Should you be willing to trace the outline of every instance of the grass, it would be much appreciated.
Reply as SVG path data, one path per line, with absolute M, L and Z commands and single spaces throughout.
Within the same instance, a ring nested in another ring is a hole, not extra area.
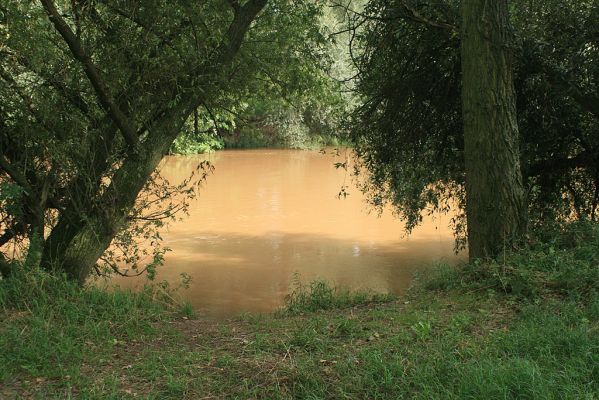
M 592 399 L 599 398 L 599 280 L 595 280 L 599 234 L 595 226 L 575 225 L 549 233 L 527 250 L 507 255 L 499 261 L 456 267 L 439 266 L 418 277 L 414 288 L 403 298 L 391 298 L 369 293 L 354 293 L 329 287 L 323 281 L 296 288 L 285 309 L 271 315 L 245 315 L 229 321 L 198 320 L 189 306 L 172 307 L 157 301 L 156 293 L 149 290 L 136 294 L 125 292 L 106 293 L 92 288 L 81 290 L 56 278 L 35 276 L 0 282 L 0 398 L 118 399 L 125 398 L 172 399 L 222 398 L 305 399 Z
M 332 286 L 323 280 L 316 280 L 307 285 L 301 283 L 299 276 L 295 275 L 293 279 L 293 284 L 294 290 L 286 297 L 286 306 L 281 311 L 288 314 L 296 314 L 307 313 L 322 310 L 353 307 L 354 306 L 387 301 L 391 301 L 393 297 L 389 295 L 365 290 L 357 291 L 351 291 L 345 288 L 341 288 Z

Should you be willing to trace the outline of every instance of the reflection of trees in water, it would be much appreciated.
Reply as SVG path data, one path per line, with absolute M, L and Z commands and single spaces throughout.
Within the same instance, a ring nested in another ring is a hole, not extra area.
M 190 215 L 162 232 L 165 244 L 174 250 L 166 255 L 166 265 L 160 268 L 158 278 L 176 282 L 183 271 L 193 276 L 192 286 L 185 295 L 199 308 L 207 309 L 216 314 L 240 310 L 266 311 L 277 307 L 288 292 L 292 275 L 297 270 L 306 282 L 320 277 L 342 286 L 357 288 L 370 288 L 398 293 L 406 289 L 415 266 L 442 257 L 453 259 L 451 231 L 444 225 L 446 218 L 434 220 L 426 216 L 424 224 L 408 237 L 401 235 L 401 224 L 389 214 L 368 214 L 361 192 L 353 189 L 345 200 L 336 197 L 346 172 L 333 167 L 340 156 L 309 151 L 263 149 L 219 152 L 209 156 L 216 168 L 189 207 Z M 168 157 L 163 163 L 163 173 L 173 184 L 187 177 L 196 165 L 207 158 L 204 156 Z
M 452 254 L 453 243 L 451 237 L 443 241 L 419 240 L 410 241 L 409 245 L 388 245 L 371 248 L 369 241 L 346 240 L 313 234 L 286 234 L 274 232 L 261 236 L 242 235 L 219 232 L 203 232 L 200 240 L 197 234 L 178 234 L 172 245 L 175 251 L 167 256 L 166 264 L 158 273 L 158 280 L 176 281 L 182 271 L 192 276 L 192 286 L 184 294 L 198 309 L 209 309 L 211 314 L 227 314 L 245 311 L 269 311 L 281 305 L 284 297 L 289 291 L 293 274 L 297 272 L 305 283 L 321 277 L 338 286 L 359 289 L 369 288 L 380 291 L 399 294 L 406 290 L 417 267 L 441 258 L 455 263 L 459 258 Z M 353 249 L 360 246 L 360 252 L 357 257 Z

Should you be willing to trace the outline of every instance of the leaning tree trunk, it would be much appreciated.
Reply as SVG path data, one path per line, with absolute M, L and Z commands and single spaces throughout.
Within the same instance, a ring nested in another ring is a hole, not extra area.
M 103 195 L 100 204 L 94 208 L 92 212 L 84 218 L 66 218 L 58 223 L 46 241 L 43 264 L 50 269 L 58 266 L 71 278 L 83 284 L 96 262 L 107 249 L 115 235 L 124 226 L 127 217 L 138 195 L 180 131 L 182 126 L 190 112 L 191 107 L 187 104 L 171 112 L 170 117 L 165 117 L 154 129 L 148 140 L 141 145 L 137 156 L 128 158 L 111 179 L 110 184 Z
M 510 32 L 507 0 L 462 0 L 462 30 L 461 51 L 463 88 L 462 93 L 465 152 L 467 216 L 469 251 L 470 258 L 493 257 L 520 240 L 526 232 L 527 220 L 526 204 L 519 159 L 519 135 L 516 115 L 515 94 L 510 56 Z
M 65 211 L 45 242 L 41 263 L 45 268 L 62 270 L 71 278 L 81 283 L 85 281 L 96 262 L 106 250 L 117 233 L 124 225 L 138 195 L 180 131 L 186 119 L 202 102 L 198 88 L 199 77 L 221 77 L 231 64 L 239 50 L 245 35 L 258 14 L 266 5 L 268 0 L 249 0 L 242 6 L 236 1 L 230 2 L 234 12 L 233 20 L 221 44 L 202 68 L 195 68 L 203 74 L 181 76 L 181 82 L 187 82 L 192 89 L 177 93 L 178 104 L 168 107 L 147 128 L 147 137 L 140 142 L 132 123 L 114 102 L 106 92 L 107 85 L 101 81 L 101 77 L 75 36 L 61 17 L 51 0 L 41 0 L 57 30 L 66 41 L 75 58 L 81 61 L 100 102 L 111 119 L 131 145 L 131 150 L 135 150 L 133 154 L 129 154 L 112 177 L 98 204 L 94 205 L 89 215 L 79 215 L 77 207 Z M 92 182 L 97 180 L 105 162 L 92 166 Z M 172 82 L 173 76 L 168 76 L 168 83 Z M 217 91 L 218 85 L 212 88 Z

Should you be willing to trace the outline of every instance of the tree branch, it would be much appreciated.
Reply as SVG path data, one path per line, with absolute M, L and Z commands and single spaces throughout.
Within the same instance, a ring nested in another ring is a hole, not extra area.
M 64 82 L 50 76 L 46 73 L 42 72 L 38 69 L 35 69 L 28 59 L 23 56 L 18 54 L 11 50 L 7 51 L 1 51 L 0 54 L 4 53 L 8 56 L 10 56 L 21 66 L 34 74 L 44 80 L 47 85 L 54 88 L 57 92 L 67 100 L 74 106 L 78 108 L 83 114 L 87 114 L 89 112 L 89 108 L 83 97 L 76 91 L 67 87 Z
M 17 222 L 17 223 L 10 227 L 6 229 L 5 229 L 4 233 L 0 236 L 0 247 L 4 246 L 7 243 L 15 237 L 20 234 L 24 234 L 26 230 L 24 224 L 20 222 Z
M 546 76 L 549 83 L 557 89 L 563 92 L 577 103 L 583 109 L 599 119 L 599 98 L 598 94 L 585 92 L 580 86 L 571 80 L 563 70 L 547 61 L 543 56 L 545 51 L 546 43 L 533 40 L 529 42 L 524 41 L 522 55 L 529 59 L 524 61 L 530 62 L 530 57 L 534 62 L 534 72 L 542 73 Z
M 59 14 L 52 0 L 40 0 L 48 15 L 49 19 L 67 44 L 73 55 L 83 65 L 84 70 L 94 89 L 101 105 L 111 118 L 122 133 L 127 143 L 131 149 L 136 149 L 138 142 L 138 138 L 134 129 L 125 115 L 116 104 L 112 98 L 106 85 L 101 77 L 99 72 L 82 46 L 79 40 Z
M 252 22 L 260 11 L 266 6 L 268 0 L 250 0 L 242 7 L 234 7 L 234 18 L 226 34 L 226 40 L 221 46 L 219 59 L 215 65 L 221 65 L 230 61 L 237 53 L 243 41 L 243 39 Z M 237 3 L 235 0 L 233 3 Z
M 548 173 L 550 174 L 561 173 L 564 171 L 575 168 L 587 168 L 595 163 L 599 156 L 598 149 L 591 149 L 582 152 L 573 157 L 567 158 L 557 158 L 547 159 L 531 165 L 526 172 L 530 176 L 536 176 Z
M 411 6 L 404 1 L 400 1 L 399 4 L 404 12 L 402 15 L 391 17 L 383 17 L 370 15 L 351 9 L 349 4 L 344 4 L 337 2 L 333 2 L 333 7 L 338 7 L 344 9 L 347 15 L 350 13 L 356 16 L 363 18 L 363 21 L 372 20 L 385 22 L 386 21 L 393 21 L 399 19 L 406 19 L 438 29 L 451 32 L 457 35 L 459 34 L 459 29 L 454 25 L 444 22 L 434 21 L 422 15 L 412 6 Z
M 595 118 L 599 118 L 599 97 L 595 95 L 583 92 L 583 91 L 580 87 L 563 76 L 553 71 L 546 70 L 550 83 L 555 86 L 565 91 L 566 94 L 570 97 L 584 110 L 592 114 Z
M 32 100 L 12 77 L 0 66 L 0 78 L 7 82 L 18 96 L 20 97 L 29 113 L 41 127 L 42 127 L 49 133 L 53 132 L 53 129 L 48 125 L 43 117 L 38 113 L 33 104 Z
M 401 1 L 400 3 L 405 12 L 405 17 L 413 21 L 435 28 L 443 30 L 449 31 L 456 34 L 459 32 L 457 27 L 448 23 L 443 22 L 439 22 L 431 20 L 425 17 L 421 14 L 413 7 L 408 4 L 404 1 Z
M 227 0 L 229 4 L 234 10 L 236 12 L 238 12 L 240 8 L 239 1 L 237 0 Z
M 13 168 L 13 167 L 5 158 L 4 154 L 0 154 L 0 169 L 2 170 L 20 186 L 26 191 L 28 195 L 32 195 L 32 188 L 30 184 L 25 175 L 21 173 L 18 169 Z

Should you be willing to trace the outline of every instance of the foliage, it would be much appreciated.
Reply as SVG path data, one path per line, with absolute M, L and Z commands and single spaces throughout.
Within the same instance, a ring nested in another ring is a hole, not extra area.
M 0 201 L 1 207 L 7 211 L 7 214 L 12 215 L 17 217 L 23 214 L 22 206 L 23 192 L 23 188 L 15 184 L 8 182 L 2 182 L 0 185 Z
M 272 110 L 270 114 L 260 117 L 258 122 L 245 124 L 239 124 L 237 129 L 231 133 L 223 136 L 225 148 L 245 148 L 274 147 L 298 149 L 308 149 L 321 148 L 327 146 L 338 146 L 341 142 L 341 135 L 333 132 L 336 122 L 328 120 L 321 123 L 326 124 L 326 128 L 312 125 L 314 120 L 307 121 L 308 116 L 298 114 L 298 111 L 292 108 L 282 108 L 278 110 Z
M 287 41 L 302 49 L 300 54 L 306 59 L 294 57 L 284 60 L 272 54 L 268 61 L 258 64 L 259 82 L 240 98 L 223 109 L 211 109 L 208 105 L 199 109 L 199 132 L 212 132 L 228 148 L 280 147 L 302 149 L 329 145 L 336 142 L 341 135 L 343 115 L 348 106 L 350 97 L 342 92 L 341 80 L 349 73 L 348 62 L 343 61 L 346 43 L 337 39 L 335 29 L 342 29 L 343 16 L 336 12 L 335 2 L 326 1 L 316 16 L 316 26 L 311 47 L 297 41 L 296 37 L 286 37 L 287 33 L 277 39 Z M 181 153 L 197 144 L 205 144 L 206 136 L 184 134 L 186 144 L 174 148 L 173 153 Z M 306 24 L 294 19 L 288 23 Z M 191 132 L 189 120 L 185 132 Z M 286 68 L 280 68 L 278 62 L 284 63 Z
M 180 154 L 185 155 L 206 153 L 217 150 L 222 150 L 224 147 L 224 143 L 222 139 L 209 135 L 200 135 L 196 136 L 187 133 L 183 133 L 175 139 L 171 147 L 170 152 L 173 154 Z
M 183 127 L 182 131 L 174 141 L 169 150 L 170 154 L 182 154 L 186 155 L 193 154 L 200 154 L 224 148 L 224 142 L 218 133 L 235 128 L 235 121 L 232 114 L 228 111 L 210 110 L 209 111 L 196 109 L 189 117 Z
M 536 301 L 549 297 L 557 297 L 580 301 L 586 301 L 599 293 L 599 276 L 597 247 L 599 249 L 599 227 L 595 222 L 579 221 L 561 225 L 555 225 L 537 229 L 527 248 L 517 251 L 507 250 L 495 260 L 479 260 L 456 268 L 441 264 L 421 278 L 423 287 L 430 289 L 451 289 L 496 290 L 517 297 Z
M 283 143 L 275 132 L 265 127 L 248 125 L 242 127 L 237 131 L 224 137 L 225 147 L 226 148 L 246 149 L 251 148 L 274 147 L 283 147 Z
M 297 55 L 290 58 L 277 57 L 276 61 L 285 64 L 286 68 L 275 68 L 265 63 L 258 65 L 258 72 L 264 80 L 262 85 L 246 95 L 244 108 L 239 110 L 236 120 L 238 129 L 235 134 L 239 136 L 257 129 L 263 130 L 267 136 L 274 136 L 270 141 L 276 145 L 294 148 L 310 147 L 315 141 L 313 136 L 330 137 L 337 136 L 345 106 L 339 83 L 333 79 L 339 68 L 337 54 L 343 46 L 336 43 L 331 35 L 330 28 L 338 19 L 332 11 L 331 2 L 314 2 L 322 6 L 317 14 L 315 35 L 311 42 L 302 42 L 300 37 L 289 37 L 287 32 L 277 32 L 277 40 L 284 39 L 302 49 L 303 62 L 298 64 Z M 289 23 L 304 23 L 295 19 Z
M 572 271 L 574 265 L 583 268 L 567 288 L 553 288 L 550 280 L 532 281 L 524 275 L 512 279 L 528 279 L 536 290 L 529 292 L 506 291 L 497 276 L 480 272 L 480 265 L 441 270 L 433 280 L 421 280 L 411 292 L 399 299 L 373 302 L 367 297 L 334 305 L 337 291 L 320 281 L 304 286 L 304 305 L 295 312 L 284 312 L 273 315 L 249 315 L 227 321 L 193 320 L 189 308 L 184 306 L 180 315 L 165 311 L 165 306 L 151 302 L 147 293 L 102 292 L 93 287 L 82 289 L 53 275 L 25 274 L 22 280 L 0 280 L 0 396 L 54 398 L 152 398 L 171 399 L 212 397 L 289 399 L 294 398 L 463 399 L 538 399 L 593 398 L 599 394 L 597 371 L 599 363 L 599 295 L 590 287 L 591 267 L 599 235 L 596 224 L 576 223 L 540 231 L 528 251 L 506 254 L 506 265 L 518 263 L 525 269 L 553 275 L 557 270 Z M 36 294 L 29 299 L 19 295 L 25 290 Z
M 358 158 L 357 170 L 367 172 L 362 186 L 376 207 L 391 203 L 410 229 L 420 222 L 422 210 L 464 210 L 464 173 L 462 125 L 459 14 L 457 1 L 387 1 L 371 0 L 363 11 L 348 9 L 350 27 L 354 33 L 355 66 L 358 72 L 356 90 L 361 104 L 351 113 L 349 125 Z M 518 122 L 522 140 L 520 144 L 522 171 L 526 180 L 532 222 L 536 223 L 545 220 L 587 216 L 595 220 L 599 188 L 597 177 L 598 119 L 597 83 L 599 79 L 596 19 L 599 14 L 598 2 L 590 0 L 579 2 L 548 1 L 533 5 L 525 2 L 512 2 L 510 9 L 517 40 L 514 46 Z M 465 235 L 463 215 L 458 211 L 458 218 L 454 220 L 457 233 Z
M 324 5 L 310 1 L 260 0 L 224 2 L 220 0 L 201 2 L 110 2 L 43 0 L 38 2 L 10 2 L 0 6 L 0 178 L 3 186 L 0 201 L 1 246 L 11 243 L 24 246 L 19 254 L 40 262 L 47 270 L 62 269 L 79 282 L 84 280 L 102 256 L 112 268 L 119 262 L 107 250 L 114 237 L 127 256 L 120 260 L 136 266 L 140 263 L 137 239 L 160 240 L 138 212 L 138 193 L 149 190 L 155 198 L 150 202 L 153 223 L 165 223 L 179 208 L 171 208 L 174 199 L 191 195 L 189 188 L 166 182 L 153 173 L 167 151 L 194 152 L 221 146 L 220 131 L 232 129 L 247 99 L 259 99 L 282 87 L 288 96 L 298 95 L 322 80 L 327 61 L 323 50 L 326 40 L 317 23 Z M 160 262 L 162 250 L 151 255 L 150 266 Z
M 153 280 L 156 273 L 156 268 L 162 265 L 166 253 L 170 251 L 169 247 L 163 245 L 160 232 L 169 222 L 179 220 L 187 216 L 190 202 L 198 196 L 200 186 L 215 169 L 209 161 L 202 161 L 190 172 L 188 177 L 179 183 L 172 184 L 161 175 L 159 169 L 155 171 L 149 179 L 129 212 L 127 229 L 123 229 L 113 237 L 111 245 L 100 258 L 95 267 L 95 271 L 98 275 L 106 277 L 114 273 L 123 276 L 138 276 L 147 272 L 147 277 Z

